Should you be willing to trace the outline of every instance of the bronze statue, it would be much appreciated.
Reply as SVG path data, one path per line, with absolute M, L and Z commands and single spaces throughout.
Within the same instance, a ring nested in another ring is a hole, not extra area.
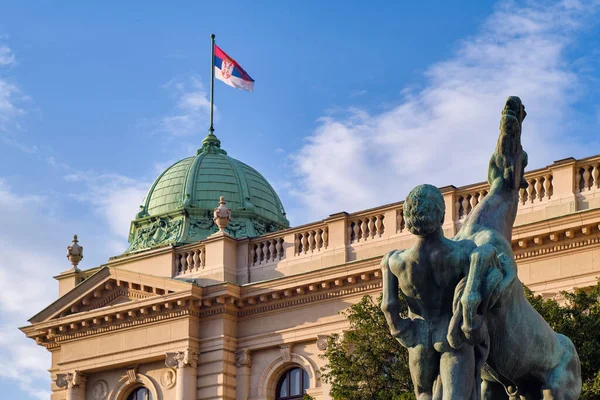
M 382 307 L 394 336 L 410 350 L 412 375 L 417 399 L 458 399 L 456 392 L 466 385 L 474 390 L 462 398 L 493 400 L 569 400 L 578 398 L 581 390 L 581 376 L 579 359 L 572 343 L 567 337 L 555 333 L 525 298 L 522 284 L 519 280 L 511 245 L 512 229 L 517 211 L 519 189 L 528 186 L 522 175 L 528 159 L 521 145 L 521 126 L 526 114 L 519 97 L 509 97 L 502 114 L 498 144 L 491 158 L 488 171 L 489 193 L 470 213 L 459 232 L 452 240 L 435 238 L 416 229 L 410 231 L 419 236 L 417 244 L 405 252 L 392 252 L 382 259 L 384 294 Z M 444 358 L 452 358 L 454 354 L 474 355 L 470 379 L 455 374 L 453 367 L 441 362 Z M 419 225 L 437 215 L 430 207 L 418 206 L 416 216 L 411 216 L 414 206 L 406 206 L 417 186 L 405 202 L 405 219 L 413 217 Z M 403 319 L 397 314 L 398 287 L 406 298 L 411 318 Z M 421 304 L 439 300 L 437 311 L 433 314 L 424 312 Z M 419 355 L 419 345 L 423 349 L 433 348 L 438 354 L 428 358 Z M 437 368 L 442 383 L 435 384 Z M 441 332 L 448 332 L 442 341 L 437 335 Z M 423 276 L 434 277 L 426 285 Z M 447 248 L 462 248 L 449 253 Z M 426 252 L 418 252 L 418 248 L 427 248 Z M 441 219 L 436 228 L 441 232 Z M 448 292 L 453 293 L 449 302 Z M 480 376 L 483 380 L 479 388 Z M 436 191 L 428 186 L 430 192 Z

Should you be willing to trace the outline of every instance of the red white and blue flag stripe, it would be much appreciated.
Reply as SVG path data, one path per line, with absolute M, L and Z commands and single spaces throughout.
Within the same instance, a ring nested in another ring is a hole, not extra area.
M 234 60 L 230 57 L 215 44 L 214 47 L 214 61 L 215 77 L 230 86 L 251 92 L 253 91 L 254 85 L 254 81 L 242 67 Z

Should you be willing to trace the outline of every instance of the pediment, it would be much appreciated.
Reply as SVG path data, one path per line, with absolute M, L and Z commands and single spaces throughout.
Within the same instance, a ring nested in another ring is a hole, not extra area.
M 157 296 L 162 296 L 182 290 L 189 289 L 191 284 L 166 278 L 143 274 L 111 267 L 105 267 L 70 291 L 35 316 L 29 320 L 33 323 L 66 317 L 73 314 L 82 313 L 130 302 L 134 302 Z

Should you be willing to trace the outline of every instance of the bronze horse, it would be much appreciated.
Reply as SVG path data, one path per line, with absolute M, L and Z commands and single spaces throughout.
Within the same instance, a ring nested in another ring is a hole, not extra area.
M 518 277 L 511 245 L 512 228 L 516 217 L 519 198 L 519 188 L 527 188 L 527 182 L 522 178 L 528 158 L 521 145 L 521 127 L 526 114 L 520 98 L 509 96 L 502 114 L 498 144 L 489 164 L 488 181 L 491 186 L 489 193 L 471 212 L 454 240 L 470 239 L 480 246 L 472 253 L 469 274 L 456 288 L 454 306 L 454 316 L 451 322 L 448 339 L 452 346 L 461 346 L 463 341 L 481 344 L 489 334 L 489 353 L 486 363 L 482 369 L 482 399 L 489 400 L 511 399 L 528 400 L 574 400 L 579 398 L 582 383 L 579 358 L 572 342 L 565 336 L 554 332 L 548 324 L 529 303 L 524 294 L 523 286 Z

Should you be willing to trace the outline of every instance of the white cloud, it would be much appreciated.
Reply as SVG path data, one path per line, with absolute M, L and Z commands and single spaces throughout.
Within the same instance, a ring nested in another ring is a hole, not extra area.
M 18 85 L 0 74 L 0 140 L 6 144 L 16 148 L 25 153 L 33 153 L 37 151 L 36 146 L 28 145 L 24 143 L 17 137 L 17 133 L 24 131 L 19 123 L 21 119 L 26 113 L 25 109 L 21 107 L 22 103 L 30 99 L 22 93 Z M 14 53 L 7 45 L 0 44 L 0 72 L 7 67 L 16 64 Z
M 10 48 L 6 45 L 2 44 L 0 44 L 0 66 L 12 65 L 16 63 L 16 60 L 14 54 Z
M 38 196 L 29 196 L 16 193 L 0 178 L 0 208 L 3 213 L 2 233 L 0 233 L 0 357 L 3 361 L 0 371 L 0 378 L 13 381 L 23 391 L 36 398 L 49 398 L 49 393 L 38 387 L 49 387 L 49 377 L 47 369 L 50 364 L 50 356 L 46 350 L 36 345 L 16 328 L 25 325 L 26 319 L 48 305 L 56 296 L 57 284 L 50 277 L 70 267 L 65 255 L 68 224 L 59 223 L 44 213 L 48 199 Z
M 194 75 L 186 79 L 173 79 L 164 85 L 163 88 L 169 91 L 171 96 L 175 101 L 175 106 L 173 111 L 169 114 L 161 118 L 159 122 L 159 130 L 174 136 L 183 136 L 195 134 L 201 131 L 205 131 L 208 127 L 210 108 L 210 103 L 199 76 Z
M 113 235 L 118 239 L 122 240 L 121 246 L 111 246 L 120 253 L 126 249 L 130 223 L 135 217 L 150 185 L 150 182 L 143 182 L 118 174 L 99 174 L 92 172 L 65 175 L 65 180 L 72 182 L 79 182 L 84 186 L 83 190 L 73 193 L 72 196 L 92 206 L 92 210 L 102 217 Z
M 292 210 L 301 220 L 316 219 L 341 210 L 352 211 L 401 200 L 414 185 L 426 182 L 438 185 L 461 185 L 485 180 L 487 164 L 497 138 L 500 113 L 507 95 L 520 95 L 529 114 L 524 124 L 523 144 L 530 155 L 530 165 L 540 166 L 553 160 L 573 155 L 580 149 L 565 137 L 565 124 L 581 83 L 578 76 L 570 67 L 564 54 L 580 25 L 585 24 L 596 11 L 597 3 L 566 2 L 554 4 L 532 4 L 527 7 L 518 7 L 511 3 L 498 8 L 484 23 L 477 35 L 464 41 L 450 59 L 431 65 L 425 73 L 426 85 L 421 91 L 403 90 L 402 100 L 386 112 L 375 113 L 362 109 L 349 109 L 343 114 L 324 117 L 299 151 L 292 155 L 292 165 L 300 184 L 292 192 L 300 201 L 305 210 Z

